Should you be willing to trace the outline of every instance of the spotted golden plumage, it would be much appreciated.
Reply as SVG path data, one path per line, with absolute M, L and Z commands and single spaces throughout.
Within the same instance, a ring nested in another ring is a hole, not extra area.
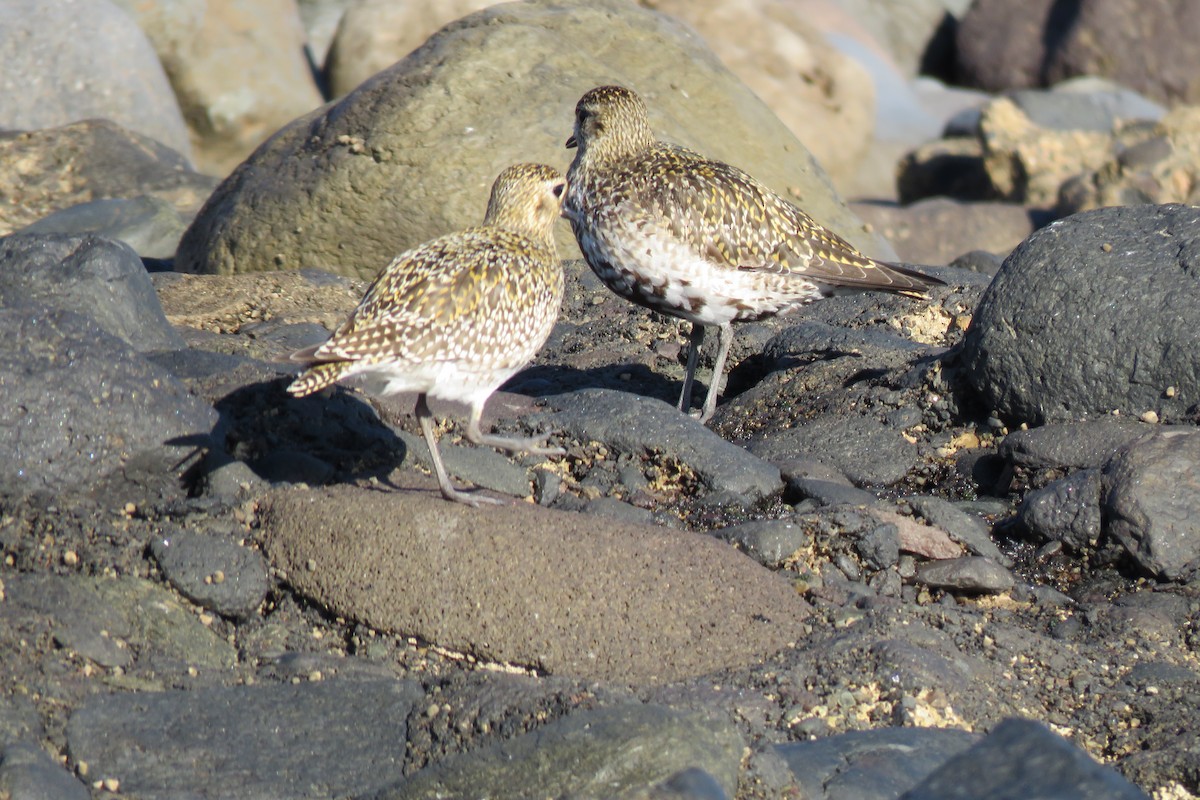
M 706 326 L 718 326 L 719 344 L 713 375 L 700 419 L 707 422 L 715 410 L 719 384 L 733 336 L 731 323 L 785 314 L 819 298 L 854 290 L 884 291 L 919 297 L 940 280 L 905 267 L 871 259 L 749 175 L 732 166 L 654 139 L 642 98 L 624 87 L 604 86 L 590 90 L 577 102 L 574 131 L 566 146 L 579 148 L 568 171 L 564 210 L 588 264 L 608 287 L 627 300 L 692 322 L 689 358 L 679 409 L 689 409 L 698 352 Z
M 416 411 L 444 497 L 476 506 L 493 499 L 464 493 L 451 485 L 438 451 L 427 395 L 470 405 L 467 438 L 474 443 L 547 455 L 563 451 L 545 446 L 545 438 L 516 439 L 483 434 L 479 428 L 483 405 L 494 390 L 531 360 L 545 342 L 558 316 L 565 282 L 550 229 L 561 211 L 562 177 L 558 171 L 544 165 L 524 164 L 507 168 L 495 179 L 483 225 L 440 237 L 401 254 L 380 273 L 348 320 L 323 344 L 297 352 L 292 358 L 311 365 L 288 386 L 288 392 L 301 398 L 346 377 L 366 374 L 383 381 L 381 393 L 418 392 Z

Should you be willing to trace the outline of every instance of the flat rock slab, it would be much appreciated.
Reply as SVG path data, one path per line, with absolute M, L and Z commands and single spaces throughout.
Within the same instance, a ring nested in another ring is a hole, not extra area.
M 318 490 L 284 489 L 264 497 L 260 512 L 266 554 L 297 590 L 338 614 L 386 632 L 410 635 L 490 661 L 513 663 L 551 673 L 639 684 L 670 681 L 751 663 L 796 641 L 809 608 L 787 582 L 727 545 L 707 536 L 516 504 L 480 510 L 450 503 L 427 491 L 373 490 L 340 486 Z
M 677 458 L 692 468 L 706 485 L 714 491 L 732 493 L 754 499 L 778 491 L 784 485 L 778 468 L 720 437 L 700 423 L 660 400 L 618 391 L 596 388 L 576 391 L 552 400 L 560 410 L 548 417 L 548 424 L 584 441 L 596 439 L 624 452 L 641 453 L 654 450 Z
M 331 681 L 299 684 L 228 687 L 203 690 L 105 695 L 93 698 L 71 716 L 66 734 L 72 761 L 89 763 L 89 776 L 118 778 L 122 794 L 150 800 L 192 797 L 253 799 L 344 796 L 378 789 L 401 778 L 409 712 L 424 693 L 415 682 L 381 681 Z
M 447 759 L 412 776 L 410 780 L 372 796 L 372 800 L 409 800 L 481 796 L 486 786 L 486 796 L 492 799 L 537 797 L 624 797 L 691 767 L 701 767 L 723 787 L 728 797 L 734 796 L 744 741 L 729 719 L 716 720 L 700 713 L 650 705 L 627 705 L 575 713 L 515 739 Z

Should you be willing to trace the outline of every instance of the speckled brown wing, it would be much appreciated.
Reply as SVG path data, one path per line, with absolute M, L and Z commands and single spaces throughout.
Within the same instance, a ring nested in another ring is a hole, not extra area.
M 711 160 L 683 148 L 659 144 L 642 157 L 641 163 L 627 173 L 635 177 L 630 188 L 632 204 L 654 217 L 653 223 L 688 245 L 714 265 L 726 265 L 731 269 L 789 274 L 832 287 L 878 290 L 922 295 L 926 287 L 939 281 L 904 268 L 870 259 L 837 235 L 815 222 L 806 212 L 787 202 L 737 167 Z
M 538 270 L 540 259 L 552 261 L 524 236 L 492 227 L 465 230 L 426 244 L 399 257 L 375 280 L 352 317 L 323 345 L 313 353 L 313 361 L 369 361 L 384 357 L 391 361 L 425 361 L 485 358 L 500 364 L 509 360 L 507 349 L 520 354 L 530 345 L 511 334 L 521 327 L 521 315 L 532 311 L 515 297 L 514 289 L 522 274 Z

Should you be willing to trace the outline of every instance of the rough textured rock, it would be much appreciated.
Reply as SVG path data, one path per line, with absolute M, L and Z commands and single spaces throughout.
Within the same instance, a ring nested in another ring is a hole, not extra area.
M 1017 516 L 1020 525 L 1037 539 L 1059 541 L 1079 552 L 1097 545 L 1101 531 L 1101 475 L 1098 469 L 1084 469 L 1026 495 L 1018 509 Z
M 168 470 L 206 440 L 218 418 L 212 408 L 194 398 L 167 372 L 148 363 L 125 344 L 82 315 L 37 306 L 0 309 L 0 336 L 11 344 L 0 352 L 0 389 L 6 400 L 0 407 L 0 442 L 7 456 L 0 468 L 0 486 L 9 491 L 60 490 L 88 485 L 111 473 Z
M 137 254 L 127 244 L 91 235 L 47 234 L 17 234 L 0 239 L 0 307 L 9 308 L 33 303 L 70 312 L 86 314 L 106 332 L 121 339 L 140 352 L 183 348 L 183 340 L 167 321 L 150 280 Z
M 219 798 L 262 798 L 357 795 L 401 778 L 408 714 L 423 694 L 414 682 L 336 680 L 292 685 L 224 687 L 206 690 L 111 694 L 94 697 L 71 716 L 66 736 L 72 760 L 88 762 L 91 775 L 119 778 L 121 792 L 150 800 L 166 800 L 183 796 Z
M 968 381 L 986 406 L 1009 420 L 1039 424 L 1118 412 L 1135 416 L 1151 410 L 1161 419 L 1179 418 L 1200 399 L 1200 362 L 1193 357 L 1200 347 L 1200 312 L 1193 301 L 1200 276 L 1200 212 L 1190 207 L 1169 205 L 1103 209 L 1070 217 L 1037 232 L 1014 251 L 983 296 L 964 341 L 963 355 Z
M 1077 422 L 1050 424 L 1024 430 L 1017 430 L 1007 435 L 997 448 L 997 454 L 1014 465 L 1039 470 L 1047 469 L 1076 470 L 1102 467 L 1110 458 L 1127 445 L 1153 432 L 1154 428 L 1128 418 L 1100 417 Z
M 1012 719 L 999 725 L 977 745 L 952 758 L 917 787 L 901 795 L 901 800 L 999 800 L 1017 797 L 1053 797 L 1062 800 L 1144 800 L 1147 796 L 1113 770 L 1098 763 L 1085 753 L 1037 721 Z
M 368 492 L 347 487 L 316 491 L 295 490 L 273 493 L 266 502 L 263 527 L 267 554 L 300 591 L 342 616 L 362 621 L 378 629 L 409 634 L 487 660 L 529 665 L 546 672 L 636 683 L 657 683 L 762 659 L 795 638 L 807 607 L 785 582 L 728 546 L 704 535 L 678 533 L 518 505 L 479 510 L 453 507 L 427 491 Z
M 20 742 L 0 748 L 0 792 L 9 797 L 24 800 L 86 800 L 91 796 L 86 787 L 59 764 L 45 751 L 32 743 Z
M 7 0 L 0 8 L 0 60 L 5 66 L 0 83 L 0 129 L 32 131 L 92 118 L 106 118 L 190 156 L 188 136 L 179 107 L 157 57 L 142 31 L 131 17 L 109 0 L 66 0 L 47 4 L 32 0 Z
M 1169 580 L 1188 579 L 1200 566 L 1200 430 L 1178 430 L 1160 434 L 1132 445 L 1112 460 L 1105 468 L 1103 478 L 1104 494 L 1103 507 L 1107 533 L 1119 540 L 1143 569 Z
M 516 161 L 540 161 L 564 167 L 571 156 L 562 146 L 571 129 L 573 108 L 582 92 L 600 83 L 621 82 L 647 95 L 652 124 L 661 135 L 740 166 L 803 204 L 814 216 L 874 255 L 891 252 L 878 236 L 869 235 L 832 194 L 826 176 L 772 112 L 727 71 L 697 38 L 671 19 L 617 0 L 569 5 L 535 0 L 492 7 L 444 28 L 417 51 L 326 110 L 317 111 L 285 127 L 220 186 L 182 240 L 176 267 L 185 272 L 237 272 L 310 266 L 371 278 L 401 250 L 445 232 L 480 222 L 489 187 L 501 169 Z M 576 251 L 565 224 L 559 228 L 560 253 L 568 257 Z M 704 122 L 714 116 L 724 121 L 719 127 Z
M 95 200 L 55 212 L 22 229 L 20 233 L 92 234 L 124 242 L 138 255 L 150 259 L 165 259 L 173 257 L 186 226 L 180 214 L 166 201 L 146 194 L 131 199 L 111 198 Z
M 106 120 L 88 120 L 56 128 L 23 133 L 0 132 L 0 228 L 0 235 L 9 233 L 57 211 L 103 198 L 132 198 L 148 194 L 168 203 L 189 221 L 215 187 L 218 180 L 191 170 L 185 158 L 160 143 Z
M 488 797 L 504 800 L 532 797 L 636 797 L 636 793 L 690 767 L 704 768 L 731 798 L 737 785 L 738 767 L 744 747 L 741 735 L 727 721 L 707 719 L 701 714 L 648 705 L 628 705 L 578 712 L 541 727 L 529 734 L 480 750 L 448 758 L 390 788 L 369 795 L 370 800 L 412 800 L 470 796 L 486 786 Z
M 294 0 L 260 0 L 250 3 L 233 0 L 178 0 L 166 3 L 144 3 L 133 0 L 118 0 L 138 21 L 153 44 L 183 110 L 195 147 L 197 165 L 204 171 L 224 176 L 281 126 L 319 106 L 323 101 L 304 55 L 305 35 Z

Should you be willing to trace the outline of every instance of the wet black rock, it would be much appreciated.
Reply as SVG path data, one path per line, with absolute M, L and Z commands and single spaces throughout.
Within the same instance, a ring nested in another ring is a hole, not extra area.
M 1014 587 L 1015 580 L 1009 571 L 990 559 L 978 556 L 968 556 L 960 558 L 940 560 L 920 565 L 917 571 L 917 581 L 932 587 L 945 588 L 967 592 L 992 593 L 1002 593 Z
M 1118 450 L 1157 429 L 1131 419 L 1106 416 L 1077 422 L 1050 424 L 1024 430 L 1014 431 L 1006 436 L 997 448 L 997 454 L 1015 466 L 1039 470 L 1047 469 L 1070 470 L 1102 467 Z
M 1059 541 L 1078 552 L 1097 544 L 1101 531 L 1101 474 L 1099 469 L 1084 469 L 1027 494 L 1017 510 L 1017 519 L 1022 529 L 1040 541 Z

